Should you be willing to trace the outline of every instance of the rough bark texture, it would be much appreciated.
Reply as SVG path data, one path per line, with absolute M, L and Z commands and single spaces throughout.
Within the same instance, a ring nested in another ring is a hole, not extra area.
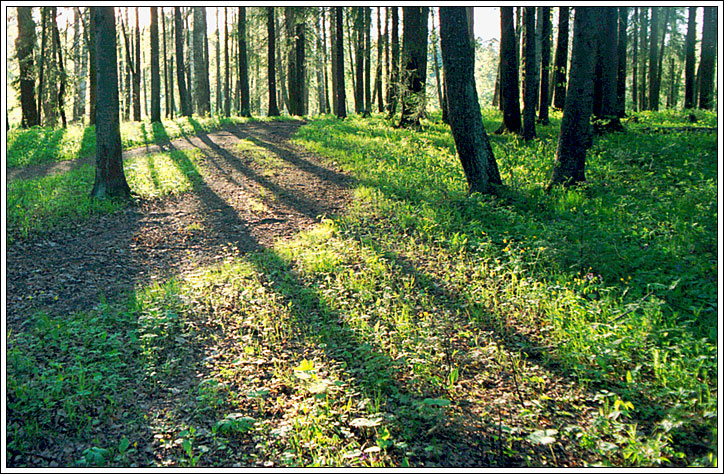
M 20 76 L 20 94 L 22 114 L 21 125 L 24 128 L 39 125 L 39 119 L 35 99 L 34 58 L 33 52 L 36 38 L 35 31 L 35 23 L 32 17 L 32 7 L 17 7 L 18 31 L 18 36 L 15 44 L 19 66 Z
M 151 22 L 150 27 L 150 53 L 151 85 L 151 122 L 161 122 L 160 93 L 161 95 L 160 78 L 159 49 L 158 24 L 158 7 L 150 7 L 150 18 Z
M 139 23 L 139 8 L 135 7 L 135 42 L 134 46 L 135 50 L 134 57 L 135 62 L 133 78 L 133 121 L 141 121 L 141 98 L 141 51 L 140 47 L 141 39 L 141 33 Z
M 56 15 L 57 9 L 53 6 L 52 25 L 52 29 L 54 48 L 57 56 L 56 61 L 59 84 L 57 95 L 57 102 L 56 104 L 58 113 L 61 118 L 61 123 L 63 128 L 67 127 L 67 122 L 65 112 L 65 106 L 66 76 L 64 68 L 62 48 L 60 41 L 60 35 L 57 23 Z
M 169 58 L 167 54 L 167 41 L 166 18 L 163 8 L 161 10 L 161 20 L 163 44 L 164 83 L 165 95 L 165 118 L 173 118 L 173 83 L 170 70 L 171 68 L 169 64 Z
M 549 90 L 551 43 L 551 32 L 552 28 L 551 21 L 551 7 L 539 7 L 540 16 L 539 21 L 541 25 L 541 66 L 540 73 L 539 114 L 538 119 L 541 123 L 545 124 L 549 123 Z
M 523 72 L 524 80 L 523 88 L 524 96 L 523 125 L 523 138 L 527 141 L 536 137 L 535 126 L 535 116 L 536 90 L 535 83 L 537 79 L 535 63 L 536 63 L 535 52 L 535 15 L 536 7 L 524 7 L 523 16 L 523 38 L 525 51 Z
M 335 113 L 338 118 L 344 118 L 347 116 L 346 109 L 346 103 L 344 81 L 344 60 L 343 37 L 343 7 L 334 7 L 335 11 L 335 49 L 334 53 L 335 59 L 335 70 L 334 72 L 336 84 L 335 92 L 336 102 L 336 108 Z
M 474 78 L 474 49 L 466 30 L 467 16 L 465 7 L 440 7 L 440 33 L 443 64 L 447 74 L 447 91 L 450 110 L 450 125 L 458 153 L 468 184 L 470 192 L 491 193 L 495 191 L 495 186 L 502 184 L 495 159 L 483 125 Z
M 250 92 L 248 74 L 247 44 L 246 37 L 246 7 L 239 7 L 238 30 L 238 63 L 239 67 L 238 78 L 239 84 L 240 106 L 239 112 L 241 116 L 247 117 L 251 116 L 250 105 Z
M 597 37 L 596 30 L 599 19 L 598 7 L 576 7 L 574 25 L 573 45 L 571 67 L 561 127 L 550 185 L 569 185 L 585 181 L 585 164 L 586 152 L 592 142 L 592 132 L 590 122 L 593 88 L 592 77 L 594 69 L 594 55 Z
M 114 12 L 114 7 L 93 7 L 96 12 L 94 16 L 95 23 L 94 27 L 96 39 L 96 68 L 98 76 L 96 135 L 96 168 L 95 181 L 91 194 L 92 198 L 103 199 L 111 197 L 126 197 L 130 195 L 130 189 L 126 181 L 122 164 L 122 151 L 119 115 L 119 97 L 117 71 L 116 36 Z
M 177 62 L 176 60 L 177 81 L 179 93 L 182 116 L 191 116 L 190 94 L 186 86 L 186 79 L 184 55 L 183 21 L 181 15 L 180 7 L 174 7 L 175 33 L 176 54 Z
M 231 113 L 230 79 L 230 75 L 229 44 L 228 19 L 228 8 L 224 6 L 224 86 L 223 95 L 224 99 L 223 103 L 224 113 L 224 117 L 229 117 Z
M 437 41 L 438 36 L 434 30 L 434 15 L 432 15 L 432 19 L 433 31 L 431 36 L 433 49 L 432 53 L 434 61 L 434 69 L 436 81 L 436 89 L 438 100 L 442 111 L 444 111 L 447 105 L 443 98 L 442 87 L 442 80 L 440 72 L 440 67 L 438 54 Z M 435 11 L 431 9 L 431 12 Z
M 658 110 L 659 100 L 659 85 L 657 80 L 658 74 L 658 42 L 657 44 L 659 17 L 659 7 L 651 7 L 651 14 L 649 44 L 649 66 L 648 70 L 649 80 L 649 89 L 648 110 Z
M 428 7 L 403 7 L 403 20 L 402 75 L 403 91 L 401 99 L 402 109 L 400 127 L 419 127 L 421 118 L 424 113 L 425 99 L 425 87 L 427 68 L 427 36 Z
M 515 32 L 513 24 L 513 7 L 500 7 L 501 17 L 501 80 L 503 111 L 503 123 L 497 133 L 508 132 L 517 133 L 521 133 L 521 118 L 519 96 L 519 88 Z
M 206 50 L 206 20 L 204 11 L 205 7 L 194 7 L 193 36 L 193 52 L 194 60 L 193 81 L 194 97 L 196 105 L 196 112 L 200 115 L 207 115 L 210 111 L 209 82 L 209 77 L 205 52 Z
M 617 104 L 616 109 L 618 118 L 625 117 L 626 74 L 627 47 L 628 7 L 618 7 L 618 27 L 617 50 L 617 58 L 618 62 L 617 73 Z
M 699 107 L 703 109 L 712 109 L 714 105 L 713 97 L 714 83 L 714 68 L 717 39 L 717 7 L 704 7 L 703 14 L 703 24 L 701 48 L 699 98 Z
M 396 111 L 399 94 L 400 70 L 399 37 L 399 7 L 390 7 L 391 13 L 391 38 L 390 42 L 391 58 L 390 79 L 388 85 L 388 118 L 394 117 Z
M 600 67 L 600 77 L 596 77 L 596 82 L 600 82 L 600 107 L 594 101 L 594 113 L 597 117 L 617 121 L 618 116 L 617 105 L 617 70 L 618 66 L 617 53 L 618 46 L 616 41 L 617 31 L 618 9 L 613 7 L 602 7 L 599 14 L 600 24 L 597 28 L 599 32 L 597 57 L 598 61 L 597 74 Z
M 269 97 L 268 116 L 280 116 L 276 96 L 277 95 L 275 62 L 275 18 L 274 7 L 266 7 L 267 17 L 267 28 L 268 44 L 267 67 Z
M 646 69 L 648 45 L 648 11 L 646 7 L 640 7 L 640 18 L 639 41 L 641 61 L 640 70 L 639 91 L 639 110 L 647 110 L 647 92 Z
M 632 107 L 634 111 L 638 111 L 638 35 L 638 30 L 636 26 L 639 21 L 639 8 L 635 6 L 633 15 L 635 19 L 633 27 L 632 62 L 632 89 L 631 93 L 632 99 Z
M 89 125 L 94 125 L 96 120 L 96 106 L 97 85 L 96 62 L 96 38 L 95 27 L 93 23 L 95 12 L 95 8 L 89 8 L 89 17 L 88 40 L 89 62 Z
M 685 97 L 684 108 L 689 109 L 696 106 L 695 87 L 695 63 L 696 59 L 695 54 L 696 32 L 696 13 L 697 7 L 689 7 L 688 12 L 688 19 L 686 40 L 685 49 L 686 53 L 685 66 Z
M 382 79 L 383 52 L 384 40 L 381 27 L 381 8 L 377 6 L 377 60 L 375 76 L 376 88 L 376 93 L 375 97 L 377 101 L 378 112 L 382 113 L 384 109 Z
M 364 116 L 369 118 L 372 106 L 371 83 L 371 7 L 363 7 L 364 17 L 364 60 L 365 64 L 364 73 Z
M 354 49 L 355 53 L 354 57 L 355 71 L 354 97 L 355 103 L 355 113 L 360 114 L 364 112 L 364 33 L 363 29 L 364 21 L 364 7 L 355 7 L 354 12 L 355 16 L 354 25 Z

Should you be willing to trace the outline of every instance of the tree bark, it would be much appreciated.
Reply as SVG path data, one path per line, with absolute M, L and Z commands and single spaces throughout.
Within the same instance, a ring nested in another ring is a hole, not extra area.
M 551 21 L 551 11 L 550 7 L 539 7 L 539 13 L 540 15 L 539 22 L 541 22 L 541 58 L 539 104 L 539 112 L 538 121 L 544 124 L 549 124 L 549 89 L 550 67 L 551 39 L 551 32 L 552 28 Z
M 626 83 L 627 41 L 628 11 L 628 7 L 618 7 L 618 27 L 617 50 L 617 58 L 618 62 L 617 73 L 617 96 L 616 109 L 618 118 L 622 118 L 626 115 L 625 108 Z
M 326 114 L 330 113 L 329 87 L 328 72 L 327 42 L 326 33 L 326 29 L 324 7 L 320 7 L 319 20 L 320 24 L 319 26 L 321 38 L 321 42 L 319 44 L 322 56 L 323 88 L 322 94 L 323 94 L 320 106 L 320 114 Z
M 182 115 L 187 117 L 191 116 L 190 94 L 186 86 L 186 79 L 184 55 L 184 33 L 180 7 L 174 7 L 175 32 L 176 54 L 176 63 L 177 81 Z
M 161 122 L 161 103 L 160 96 L 161 92 L 160 81 L 159 49 L 158 24 L 158 7 L 150 7 L 150 58 L 151 80 L 151 122 Z
M 141 33 L 139 23 L 139 8 L 135 7 L 135 42 L 134 47 L 135 51 L 134 56 L 135 63 L 133 73 L 133 121 L 141 121 L 141 51 L 140 47 L 141 39 Z
M 658 110 L 659 102 L 659 85 L 657 80 L 658 74 L 658 46 L 657 42 L 659 21 L 659 7 L 651 7 L 650 33 L 649 38 L 649 67 L 648 71 L 649 79 L 649 93 L 648 110 Z
M 37 99 L 37 104 L 38 124 L 42 124 L 42 110 L 44 90 L 45 85 L 44 80 L 47 33 L 47 25 L 48 7 L 40 7 L 41 15 L 41 40 L 39 66 L 39 77 Z
M 334 7 L 336 19 L 335 24 L 335 58 L 336 63 L 335 66 L 336 88 L 335 92 L 336 102 L 336 108 L 335 112 L 337 117 L 343 119 L 347 117 L 346 108 L 346 103 L 344 81 L 344 60 L 343 37 L 343 7 Z
M 369 117 L 372 106 L 371 83 L 371 7 L 363 7 L 364 17 L 364 60 L 365 64 L 364 73 L 365 78 L 364 83 L 364 117 Z
M 355 13 L 354 29 L 355 39 L 354 43 L 355 59 L 355 76 L 356 80 L 354 86 L 355 92 L 354 96 L 355 102 L 355 112 L 361 115 L 364 111 L 364 50 L 364 7 L 355 7 L 354 11 Z
M 502 184 L 495 159 L 483 125 L 474 79 L 474 49 L 466 30 L 467 16 L 465 7 L 440 7 L 440 27 L 442 58 L 447 75 L 447 90 L 450 110 L 449 111 L 450 125 L 459 158 L 468 183 L 469 192 L 495 193 L 495 187 Z
M 223 96 L 221 78 L 221 44 L 219 20 L 220 15 L 218 6 L 216 8 L 216 42 L 215 46 L 216 78 L 216 86 L 215 109 L 215 114 L 220 115 L 223 107 L 222 94 Z
M 244 117 L 251 117 L 250 102 L 250 94 L 248 72 L 247 43 L 246 38 L 246 7 L 239 7 L 238 30 L 238 61 L 239 69 L 238 76 L 240 103 L 239 110 L 239 114 Z
M 274 7 L 266 7 L 267 17 L 268 54 L 268 85 L 269 95 L 268 116 L 280 116 L 276 98 L 277 93 L 276 82 L 275 57 L 276 54 L 275 49 L 275 18 Z
M 337 55 L 336 50 L 337 46 L 336 27 L 336 8 L 332 7 L 329 7 L 330 44 L 331 50 L 330 55 L 331 77 L 332 90 L 331 95 L 331 106 L 332 112 L 336 114 L 338 109 L 337 104 Z
M 390 7 L 391 11 L 391 40 L 390 44 L 391 56 L 391 72 L 390 79 L 388 83 L 388 119 L 391 119 L 396 113 L 397 105 L 399 94 L 400 72 L 399 28 L 399 7 Z
M 614 7 L 601 7 L 599 15 L 601 23 L 599 27 L 598 52 L 597 57 L 600 69 L 600 87 L 600 107 L 598 111 L 594 101 L 594 113 L 595 117 L 611 120 L 613 128 L 619 128 L 620 123 L 618 119 L 617 98 L 617 70 L 618 66 L 617 51 L 618 47 L 616 39 L 617 33 L 618 9 Z
M 569 7 L 559 7 L 559 17 L 557 43 L 555 57 L 555 66 L 553 105 L 557 109 L 563 109 L 565 103 L 567 67 L 568 57 L 569 21 L 570 11 Z
M 443 98 L 441 78 L 439 61 L 438 57 L 437 40 L 438 37 L 434 29 L 434 9 L 430 9 L 431 15 L 431 23 L 433 26 L 433 30 L 431 36 L 433 50 L 434 68 L 436 80 L 436 88 L 438 99 L 440 106 L 442 111 L 447 105 Z
M 639 83 L 639 110 L 647 110 L 648 106 L 647 87 L 647 74 L 646 70 L 647 63 L 648 41 L 648 12 L 646 7 L 641 7 L 640 10 L 641 19 L 639 33 L 639 40 L 641 61 L 640 72 L 641 75 Z
M 703 14 L 703 23 L 701 47 L 700 70 L 699 103 L 699 108 L 709 110 L 713 109 L 714 72 L 717 38 L 717 7 L 704 7 Z
M 377 7 L 376 14 L 377 12 L 377 60 L 375 78 L 376 86 L 375 88 L 376 94 L 374 94 L 377 101 L 378 111 L 381 114 L 384 110 L 382 78 L 383 55 L 384 49 L 384 39 L 381 27 L 381 8 Z
M 26 128 L 39 125 L 39 117 L 37 111 L 35 99 L 34 60 L 34 51 L 36 35 L 35 32 L 35 23 L 32 17 L 32 7 L 17 7 L 18 35 L 15 44 L 19 64 L 20 78 L 20 89 L 22 116 L 21 123 L 22 128 Z
M 634 23 L 632 31 L 633 33 L 632 56 L 632 106 L 634 111 L 638 111 L 638 35 L 638 31 L 637 26 L 639 22 L 639 8 L 634 6 Z
M 166 16 L 162 7 L 161 10 L 161 19 L 163 43 L 163 53 L 164 75 L 165 101 L 165 108 L 166 106 L 165 114 L 166 118 L 173 118 L 173 83 L 169 69 L 171 69 L 169 63 L 169 59 L 167 55 L 167 41 L 166 20 Z
M 686 54 L 685 63 L 685 98 L 684 109 L 690 109 L 696 107 L 696 98 L 694 93 L 695 85 L 695 63 L 696 59 L 695 54 L 696 32 L 696 13 L 697 7 L 691 6 L 688 10 L 688 19 L 686 40 L 685 47 Z
M 402 73 L 403 92 L 401 96 L 402 109 L 399 127 L 420 127 L 420 118 L 424 115 L 425 97 L 425 86 L 427 70 L 427 35 L 428 7 L 403 7 L 403 26 Z
M 116 38 L 114 7 L 91 7 L 95 11 L 93 28 L 95 32 L 97 52 L 96 57 L 96 68 L 98 76 L 96 135 L 96 167 L 95 182 L 90 196 L 97 199 L 104 199 L 114 197 L 128 197 L 131 193 L 125 177 L 122 162 L 122 151 L 119 115 L 119 97 L 117 71 Z
M 536 7 L 524 7 L 523 16 L 523 39 L 525 52 L 524 57 L 524 66 L 523 70 L 524 80 L 523 88 L 524 92 L 523 127 L 523 136 L 524 140 L 528 141 L 536 137 L 535 124 L 535 115 L 536 91 L 535 82 L 537 79 L 535 64 L 536 60 L 535 55 L 535 15 Z
M 599 21 L 598 7 L 576 7 L 574 25 L 572 60 L 561 127 L 551 180 L 549 187 L 556 185 L 568 186 L 585 181 L 585 164 L 586 152 L 592 142 L 592 134 L 590 122 L 593 88 L 592 77 L 594 70 L 594 55 L 597 37 L 596 29 Z
M 194 58 L 193 83 L 194 96 L 196 105 L 196 112 L 200 115 L 206 115 L 210 113 L 209 79 L 206 56 L 206 28 L 205 7 L 194 7 L 193 26 L 193 54 Z
M 503 111 L 503 124 L 495 133 L 511 132 L 514 133 L 521 133 L 521 118 L 519 96 L 519 89 L 515 32 L 513 24 L 513 7 L 504 7 L 500 7 L 501 17 L 501 80 Z
M 89 69 L 89 84 L 90 88 L 89 93 L 89 125 L 94 125 L 96 122 L 96 116 L 97 102 L 96 98 L 97 94 L 96 51 L 96 29 L 94 25 L 94 16 L 95 8 L 89 7 L 88 32 Z

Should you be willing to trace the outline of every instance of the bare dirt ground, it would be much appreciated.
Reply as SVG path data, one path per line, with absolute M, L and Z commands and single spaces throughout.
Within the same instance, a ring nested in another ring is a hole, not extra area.
M 196 148 L 202 152 L 203 178 L 192 192 L 160 199 L 143 200 L 115 214 L 103 216 L 28 240 L 16 242 L 7 248 L 7 326 L 21 328 L 28 312 L 41 310 L 54 314 L 89 309 L 105 299 L 112 300 L 139 285 L 185 273 L 195 268 L 217 262 L 236 252 L 243 254 L 292 236 L 314 225 L 323 216 L 339 213 L 350 200 L 352 179 L 305 150 L 292 144 L 289 139 L 304 122 L 259 122 L 230 127 L 223 130 L 123 152 L 124 158 L 167 150 Z M 61 172 L 93 159 L 85 158 L 80 160 L 25 168 L 8 176 L 8 180 Z M 273 154 L 280 165 L 270 168 L 254 158 L 252 152 L 240 150 L 236 145 L 242 140 L 247 140 Z

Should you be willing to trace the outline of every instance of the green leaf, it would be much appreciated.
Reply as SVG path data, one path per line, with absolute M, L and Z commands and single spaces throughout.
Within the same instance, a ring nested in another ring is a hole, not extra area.
M 119 453 L 122 454 L 127 450 L 130 444 L 130 442 L 127 437 L 124 436 L 121 440 L 119 444 Z
M 427 398 L 422 401 L 423 404 L 430 406 L 448 406 L 450 405 L 450 401 L 446 399 L 440 398 L 435 399 Z

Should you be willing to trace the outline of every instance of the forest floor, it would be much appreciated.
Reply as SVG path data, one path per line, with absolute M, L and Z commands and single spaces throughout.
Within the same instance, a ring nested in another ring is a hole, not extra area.
M 160 199 L 138 199 L 136 204 L 112 215 L 97 216 L 88 221 L 43 234 L 40 238 L 17 242 L 7 249 L 8 323 L 11 328 L 22 326 L 24 316 L 31 308 L 57 314 L 78 311 L 95 306 L 103 298 L 112 299 L 137 286 L 187 273 L 195 268 L 219 262 L 229 255 L 253 251 L 262 246 L 270 247 L 277 239 L 289 238 L 319 222 L 322 217 L 340 212 L 351 199 L 350 186 L 353 180 L 332 166 L 322 164 L 318 157 L 289 142 L 289 138 L 304 124 L 300 122 L 252 122 L 217 131 L 123 151 L 124 160 L 172 150 L 201 149 L 205 175 L 192 192 Z M 94 157 L 8 169 L 7 180 L 30 179 L 68 171 L 94 162 Z M 277 155 L 283 161 L 270 169 L 267 163 L 254 159 L 251 150 L 238 150 L 242 140 L 249 140 Z
M 615 228 L 595 212 L 608 202 L 620 206 L 603 217 L 623 215 L 633 190 L 591 173 L 599 187 L 550 195 L 526 191 L 513 175 L 534 169 L 536 183 L 549 173 L 538 156 L 552 156 L 554 125 L 533 145 L 514 149 L 510 137 L 491 137 L 511 189 L 504 197 L 468 196 L 447 126 L 430 123 L 424 133 L 395 129 L 380 117 L 373 119 L 317 119 L 231 124 L 169 140 L 163 125 L 152 128 L 154 144 L 123 152 L 136 195 L 130 204 L 56 223 L 66 215 L 24 196 L 23 180 L 47 202 L 69 194 L 67 186 L 48 190 L 43 177 L 85 173 L 77 187 L 85 200 L 92 181 L 92 157 L 7 170 L 10 206 L 32 217 L 14 219 L 6 252 L 7 460 L 8 467 L 112 466 L 239 467 L 305 466 L 418 467 L 625 466 L 710 465 L 716 454 L 716 347 L 685 332 L 667 340 L 672 323 L 663 323 L 660 308 L 677 286 L 662 278 L 655 296 L 633 271 L 649 262 L 656 271 L 681 258 L 649 253 L 629 236 L 634 228 L 626 218 Z M 632 154 L 629 134 L 607 136 L 617 154 L 599 159 L 598 170 L 615 163 L 616 179 L 635 180 L 652 166 L 669 166 L 690 150 L 702 174 L 679 176 L 689 168 L 666 167 L 675 182 L 693 181 L 704 205 L 711 201 L 715 150 L 708 136 L 681 137 L 674 146 L 647 135 L 648 149 Z M 707 305 L 715 287 L 715 231 L 697 228 L 676 234 L 698 241 L 696 265 L 688 265 L 706 276 L 700 292 Z M 681 199 L 690 221 L 710 223 L 711 207 L 686 207 L 690 199 Z M 637 206 L 651 194 L 646 190 L 630 202 Z M 703 322 L 712 311 L 696 308 Z

